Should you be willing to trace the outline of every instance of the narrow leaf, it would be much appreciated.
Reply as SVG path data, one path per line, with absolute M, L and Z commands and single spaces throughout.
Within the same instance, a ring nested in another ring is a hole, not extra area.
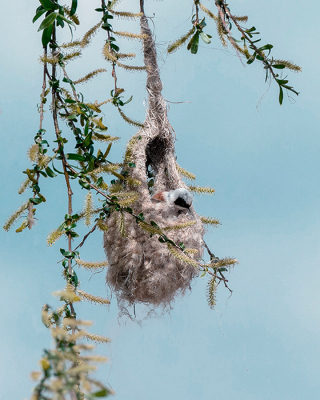
M 53 24 L 57 17 L 57 14 L 54 12 L 52 12 L 43 20 L 39 27 L 38 31 L 40 31 L 44 29 L 49 27 L 49 26 Z

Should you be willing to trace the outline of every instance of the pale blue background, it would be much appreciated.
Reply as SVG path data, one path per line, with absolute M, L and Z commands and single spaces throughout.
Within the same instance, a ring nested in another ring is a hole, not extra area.
M 283 107 L 278 106 L 278 91 L 274 83 L 259 104 L 260 99 L 267 89 L 262 68 L 257 63 L 244 68 L 232 50 L 223 50 L 217 38 L 214 25 L 210 23 L 207 32 L 213 34 L 212 45 L 202 46 L 196 58 L 184 49 L 170 56 L 165 53 L 166 43 L 188 31 L 192 1 L 147 0 L 146 13 L 154 17 L 165 99 L 175 102 L 188 101 L 192 103 L 170 104 L 170 120 L 177 133 L 177 152 L 180 165 L 197 174 L 199 185 L 210 185 L 217 189 L 213 198 L 196 198 L 195 205 L 199 213 L 219 218 L 223 227 L 208 232 L 206 240 L 218 257 L 235 256 L 241 263 L 230 273 L 229 282 L 234 292 L 231 298 L 223 287 L 219 287 L 217 309 L 211 312 L 205 300 L 206 278 L 196 280 L 190 294 L 176 301 L 170 315 L 143 321 L 141 325 L 130 321 L 118 323 L 115 297 L 109 309 L 85 304 L 77 306 L 78 316 L 95 320 L 94 331 L 112 338 L 112 344 L 99 347 L 99 353 L 107 355 L 111 361 L 99 371 L 99 378 L 108 382 L 116 392 L 118 400 L 303 400 L 320 399 L 319 294 L 320 273 L 319 268 L 320 218 L 319 157 L 319 26 L 312 17 L 320 12 L 319 2 L 304 3 L 294 0 L 259 2 L 254 0 L 229 2 L 234 14 L 249 14 L 249 28 L 254 24 L 262 34 L 263 42 L 274 44 L 274 57 L 292 60 L 304 68 L 301 74 L 289 73 L 290 82 L 301 94 L 290 103 L 285 96 Z M 12 400 L 30 397 L 33 384 L 29 379 L 30 371 L 36 369 L 42 350 L 51 344 L 49 332 L 41 325 L 40 312 L 43 303 L 58 304 L 50 294 L 63 286 L 59 250 L 63 243 L 47 249 L 45 241 L 48 232 L 59 225 L 67 208 L 66 192 L 62 181 L 41 182 L 41 190 L 48 200 L 38 211 L 39 222 L 32 231 L 1 233 L 1 290 L 0 399 Z M 41 88 L 41 65 L 36 61 L 41 53 L 40 36 L 36 31 L 39 24 L 30 24 L 38 1 L 2 2 L 0 81 L 1 177 L 1 223 L 25 200 L 15 192 L 24 178 L 21 171 L 27 167 L 26 150 L 31 144 L 38 127 L 37 105 Z M 83 57 L 68 68 L 71 78 L 76 79 L 97 68 L 106 67 L 108 72 L 80 89 L 89 101 L 108 99 L 112 84 L 109 67 L 100 56 L 105 33 L 99 33 Z M 134 101 L 126 107 L 127 114 L 143 121 L 144 74 L 132 74 L 119 71 L 119 85 L 125 87 L 127 97 L 134 93 Z M 110 106 L 104 110 L 109 133 L 123 137 L 114 148 L 114 160 L 120 160 L 126 141 L 136 130 L 123 123 Z M 90 2 L 79 1 L 79 16 L 85 14 L 75 36 L 80 35 L 97 22 L 97 13 L 91 10 L 100 5 L 98 0 Z M 94 294 L 106 295 L 104 273 L 93 275 L 79 271 L 83 289 Z M 84 260 L 103 260 L 102 239 L 98 233 L 91 237 L 81 255 Z M 117 9 L 138 9 L 138 1 L 123 0 Z M 139 50 L 139 44 L 123 40 L 123 51 Z M 50 115 L 46 113 L 45 125 L 49 140 L 53 138 Z M 75 202 L 75 210 L 82 209 L 81 195 Z M 138 23 L 130 23 L 129 29 L 138 33 Z M 121 31 L 125 22 L 117 20 L 114 26 Z M 204 4 L 214 9 L 214 1 L 204 0 Z

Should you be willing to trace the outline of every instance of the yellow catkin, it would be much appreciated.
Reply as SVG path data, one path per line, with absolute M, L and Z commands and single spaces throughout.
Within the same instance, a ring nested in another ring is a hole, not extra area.
M 134 147 L 138 141 L 139 140 L 137 136 L 136 136 L 131 139 L 130 140 L 127 145 L 126 148 L 125 158 L 125 162 L 133 161 L 132 160 L 132 152 Z
M 171 230 L 178 230 L 182 229 L 187 228 L 196 224 L 197 221 L 193 220 L 195 221 L 189 221 L 181 224 L 177 224 L 172 226 L 168 226 L 162 229 L 166 231 Z
M 139 72 L 143 71 L 147 69 L 147 66 L 132 66 L 123 64 L 119 62 L 116 62 L 117 66 L 118 66 L 128 71 L 135 71 Z
M 142 184 L 141 181 L 137 180 L 139 179 L 130 178 L 132 177 L 127 177 L 126 180 L 129 185 L 134 187 L 139 186 Z
M 207 297 L 208 303 L 211 309 L 215 309 L 214 308 L 216 304 L 216 293 L 217 285 L 214 277 L 212 277 L 208 283 L 207 290 Z
M 32 371 L 30 375 L 30 377 L 33 381 L 37 381 L 41 376 L 41 373 L 37 371 Z
M 95 362 L 107 362 L 109 358 L 97 355 L 90 355 L 88 356 L 82 356 L 81 355 L 80 360 L 84 361 Z
M 170 53 L 174 52 L 180 48 L 192 35 L 195 31 L 195 27 L 191 28 L 186 34 L 182 36 L 178 39 L 169 45 L 167 49 L 167 52 Z
M 151 234 L 162 234 L 162 233 L 161 229 L 155 226 L 149 224 L 145 222 L 139 222 L 139 226 L 145 231 Z
M 64 318 L 62 322 L 62 323 L 64 326 L 68 326 L 72 328 L 76 328 L 79 326 L 90 326 L 92 325 L 92 321 L 86 320 L 81 320 L 73 318 Z
M 92 222 L 92 216 L 94 209 L 93 201 L 93 197 L 91 191 L 89 191 L 85 197 L 84 204 L 84 209 L 83 207 L 84 215 L 85 219 L 84 222 L 86 226 L 90 226 Z
M 73 291 L 75 290 L 66 289 L 61 291 L 56 291 L 52 293 L 53 295 L 57 297 L 61 297 L 61 299 L 70 302 L 77 302 L 81 301 L 81 298 Z
M 67 42 L 69 43 L 64 43 L 61 45 L 59 46 L 62 48 L 68 48 L 77 47 L 81 45 L 81 43 L 78 39 L 77 41 Z
M 210 195 L 215 193 L 215 189 L 209 187 L 205 187 L 195 186 L 190 185 L 188 186 L 190 191 L 197 194 L 208 194 Z
M 208 16 L 216 21 L 218 17 L 214 14 L 207 8 L 201 3 L 199 3 L 199 6 L 201 10 L 205 12 Z
M 112 62 L 116 62 L 117 61 L 117 57 L 110 51 L 110 47 L 109 43 L 105 43 L 102 50 L 102 53 L 105 58 L 106 59 Z
M 71 368 L 65 372 L 67 373 L 65 374 L 72 375 L 79 374 L 79 373 L 83 372 L 93 371 L 97 369 L 97 368 L 98 367 L 87 364 L 81 364 L 81 365 Z
M 38 163 L 41 168 L 43 168 L 47 166 L 51 160 L 52 159 L 48 156 L 40 154 L 39 157 Z
M 111 5 L 110 3 L 109 9 L 112 10 L 115 6 L 115 5 L 121 1 L 122 0 L 111 0 Z
M 110 99 L 102 101 L 103 102 L 97 103 L 99 102 L 96 103 L 97 107 L 101 107 L 103 105 L 108 103 L 112 101 L 112 98 L 110 98 Z
M 276 64 L 277 65 L 282 64 L 280 65 L 285 65 L 285 67 L 295 72 L 301 72 L 302 70 L 303 69 L 299 66 L 289 61 L 283 60 L 273 60 L 272 64 Z
M 193 266 L 194 267 L 198 267 L 198 263 L 194 260 L 190 258 L 186 255 L 172 246 L 172 245 L 168 243 L 168 247 L 170 254 L 179 260 Z
M 139 195 L 138 193 L 134 193 L 130 196 L 126 197 L 119 200 L 118 201 L 119 204 L 124 207 L 127 206 L 131 205 L 137 201 L 139 197 Z
M 95 35 L 101 24 L 101 22 L 100 22 L 95 25 L 89 30 L 86 32 L 81 41 L 81 47 L 83 48 L 90 44 L 92 37 Z
M 23 194 L 28 187 L 30 186 L 31 182 L 32 181 L 28 178 L 24 180 L 20 186 L 18 190 L 18 194 Z
M 87 333 L 87 332 L 83 330 L 79 330 L 74 333 L 70 335 L 69 334 L 68 341 L 71 342 L 75 342 L 80 339 L 84 337 L 86 337 Z
M 135 58 L 136 56 L 136 54 L 134 53 L 117 53 L 117 58 L 120 59 L 128 59 Z
M 226 47 L 227 47 L 227 43 L 225 39 L 225 29 L 223 25 L 223 23 L 219 12 L 218 17 L 216 21 L 216 24 L 218 35 L 223 46 Z
M 112 14 L 120 18 L 127 19 L 132 19 L 139 18 L 144 15 L 142 14 L 144 13 L 135 13 L 119 11 L 114 11 L 113 9 Z
M 12 214 L 6 221 L 3 227 L 3 228 L 5 231 L 9 231 L 10 229 L 21 215 L 28 207 L 29 203 L 29 201 L 27 201 L 24 203 L 14 212 Z
M 93 303 L 102 305 L 106 305 L 110 304 L 110 301 L 107 299 L 103 298 L 99 296 L 95 296 L 80 290 L 77 290 L 78 294 L 80 295 L 82 299 Z
M 196 249 L 186 248 L 185 251 L 186 254 L 189 255 L 194 255 L 200 252 L 198 251 L 200 250 Z
M 108 266 L 108 262 L 106 261 L 87 261 L 79 259 L 75 259 L 75 263 L 76 262 L 78 266 L 85 268 L 85 269 L 94 270 L 100 269 Z
M 234 16 L 234 19 L 237 21 L 246 23 L 248 20 L 248 16 Z
M 109 190 L 111 194 L 113 194 L 117 195 L 117 193 L 123 190 L 123 186 L 120 184 L 114 184 L 116 185 L 112 185 Z
M 131 119 L 124 114 L 120 108 L 121 107 L 117 107 L 118 110 L 120 115 L 128 124 L 139 127 L 143 127 L 145 126 L 141 123 L 137 121 Z
M 100 118 L 91 118 L 91 121 L 95 123 L 97 127 L 103 130 L 106 130 L 107 128 L 102 122 L 102 117 Z
M 109 228 L 108 227 L 105 223 L 106 222 L 102 219 L 98 219 L 98 221 L 96 223 L 97 227 L 100 231 L 104 232 L 108 231 Z
M 207 225 L 211 225 L 217 227 L 219 225 L 221 225 L 221 222 L 217 219 L 209 217 L 201 216 L 200 218 L 202 223 Z
M 239 263 L 238 260 L 231 258 L 225 258 L 220 260 L 219 260 L 216 262 L 208 264 L 207 266 L 212 268 L 216 268 L 231 267 Z
M 86 333 L 85 336 L 88 339 L 95 342 L 100 343 L 107 343 L 111 342 L 111 339 L 100 335 L 88 333 Z
M 79 51 L 74 51 L 74 52 L 64 55 L 63 59 L 64 61 L 68 61 L 79 57 L 81 56 L 81 52 Z
M 78 16 L 75 14 L 74 13 L 71 17 L 70 15 L 71 9 L 67 6 L 65 6 L 63 7 L 65 11 L 68 16 L 72 21 L 73 22 L 77 25 L 79 25 L 80 24 Z
M 38 161 L 39 153 L 39 146 L 36 144 L 34 144 L 28 149 L 27 154 L 28 157 L 31 162 L 36 162 Z
M 180 174 L 186 178 L 190 180 L 195 180 L 196 178 L 196 176 L 194 174 L 187 171 L 181 167 L 177 164 L 176 165 L 177 169 Z
M 137 34 L 129 32 L 119 31 L 114 31 L 113 34 L 123 37 L 127 38 L 128 39 L 137 39 L 139 40 L 148 39 L 148 35 L 144 34 Z
M 85 76 L 75 81 L 73 81 L 74 84 L 78 84 L 87 82 L 88 81 L 97 75 L 103 73 L 103 72 L 107 72 L 107 70 L 103 68 L 102 68 L 95 70 L 91 72 Z
M 117 137 L 108 135 L 104 135 L 96 132 L 94 132 L 92 136 L 93 139 L 100 142 L 114 142 L 119 140 L 121 138 Z M 100 105 L 103 103 L 99 104 Z
M 117 215 L 117 226 L 119 230 L 119 232 L 122 237 L 126 237 L 126 232 L 124 216 L 123 216 L 122 212 L 119 212 Z
M 86 343 L 80 343 L 82 344 L 77 344 L 73 346 L 73 350 L 76 352 L 86 351 L 90 351 L 94 349 L 95 347 L 95 345 Z
M 46 63 L 50 63 L 48 64 L 54 65 L 58 63 L 59 61 L 59 57 L 55 56 L 41 56 L 39 59 L 39 61 L 45 64 Z
M 47 245 L 50 247 L 54 244 L 60 239 L 64 232 L 63 230 L 55 229 L 51 231 L 47 237 L 46 242 L 47 240 Z

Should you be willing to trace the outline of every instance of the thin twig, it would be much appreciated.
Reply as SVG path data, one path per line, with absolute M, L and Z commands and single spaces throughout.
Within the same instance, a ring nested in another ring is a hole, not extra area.
M 97 226 L 97 224 L 95 224 L 91 230 L 84 236 L 82 242 L 76 247 L 75 248 L 73 251 L 74 251 L 83 246 L 84 243 L 90 234 L 94 232 Z

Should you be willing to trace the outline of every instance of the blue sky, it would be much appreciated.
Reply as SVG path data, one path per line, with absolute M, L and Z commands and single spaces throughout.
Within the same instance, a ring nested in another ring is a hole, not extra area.
M 212 24 L 207 27 L 213 38 L 211 45 L 203 45 L 196 57 L 183 49 L 169 56 L 165 54 L 166 43 L 188 31 L 192 2 L 147 0 L 146 13 L 154 17 L 164 97 L 171 102 L 187 102 L 180 104 L 170 104 L 169 118 L 177 134 L 176 149 L 180 165 L 196 174 L 198 184 L 216 187 L 215 197 L 196 197 L 195 206 L 199 214 L 220 218 L 222 227 L 208 231 L 206 241 L 218 257 L 235 256 L 241 263 L 228 275 L 233 296 L 219 286 L 217 308 L 212 312 L 205 301 L 206 278 L 195 280 L 190 294 L 176 300 L 171 313 L 141 322 L 119 321 L 115 296 L 109 308 L 80 304 L 77 315 L 95 320 L 94 331 L 112 338 L 112 343 L 97 349 L 110 360 L 99 372 L 99 378 L 111 384 L 118 400 L 194 400 L 218 399 L 223 400 L 306 400 L 319 398 L 320 390 L 319 374 L 320 362 L 319 330 L 320 326 L 319 295 L 320 189 L 318 182 L 320 139 L 319 130 L 318 25 L 310 27 L 310 8 L 315 15 L 320 9 L 318 2 L 303 8 L 300 1 L 292 0 L 260 2 L 251 0 L 228 3 L 233 13 L 249 15 L 249 28 L 254 24 L 261 33 L 263 42 L 274 44 L 273 57 L 292 60 L 303 68 L 302 74 L 289 73 L 289 81 L 301 94 L 291 102 L 285 97 L 283 106 L 278 105 L 278 88 L 272 84 L 260 103 L 261 96 L 268 90 L 262 67 L 255 63 L 244 68 L 232 50 L 223 50 Z M 39 222 L 31 232 L 1 232 L 1 292 L 0 396 L 9 400 L 30 397 L 33 384 L 29 379 L 30 370 L 35 370 L 43 348 L 50 346 L 50 335 L 40 322 L 40 310 L 43 303 L 58 304 L 50 294 L 64 285 L 58 261 L 60 243 L 49 249 L 45 241 L 48 232 L 57 227 L 66 211 L 67 201 L 63 183 L 52 181 L 41 184 L 48 200 L 38 211 Z M 38 127 L 37 105 L 41 88 L 41 66 L 37 60 L 41 53 L 40 36 L 31 21 L 38 1 L 8 2 L 2 7 L 1 36 L 9 39 L 2 43 L 0 86 L 1 181 L 1 221 L 25 200 L 16 191 L 23 179 L 22 171 L 28 166 L 26 152 Z M 101 101 L 107 98 L 111 89 L 110 66 L 100 57 L 104 34 L 99 32 L 88 51 L 68 68 L 70 76 L 77 79 L 93 69 L 106 67 L 109 72 L 81 88 L 87 99 Z M 126 108 L 128 114 L 140 120 L 144 118 L 145 74 L 121 73 L 118 81 L 134 99 Z M 136 130 L 123 123 L 111 108 L 105 108 L 105 117 L 110 133 L 122 137 L 114 149 L 114 161 L 121 159 L 125 143 Z M 93 294 L 106 295 L 103 273 L 92 276 L 79 271 L 82 288 Z M 90 5 L 79 1 L 79 16 L 84 15 L 76 35 L 80 36 L 98 20 L 92 9 L 100 5 L 97 0 Z M 96 234 L 83 251 L 82 259 L 103 260 L 102 237 Z M 119 5 L 118 10 L 137 9 L 138 2 L 123 0 Z M 139 51 L 139 44 L 123 40 L 123 49 Z M 46 112 L 45 126 L 52 138 L 50 114 Z M 81 192 L 75 203 L 75 210 L 82 208 Z M 139 31 L 138 23 L 130 23 L 128 30 Z M 205 5 L 214 9 L 213 1 L 204 0 Z M 119 19 L 117 27 L 121 31 L 124 22 Z

